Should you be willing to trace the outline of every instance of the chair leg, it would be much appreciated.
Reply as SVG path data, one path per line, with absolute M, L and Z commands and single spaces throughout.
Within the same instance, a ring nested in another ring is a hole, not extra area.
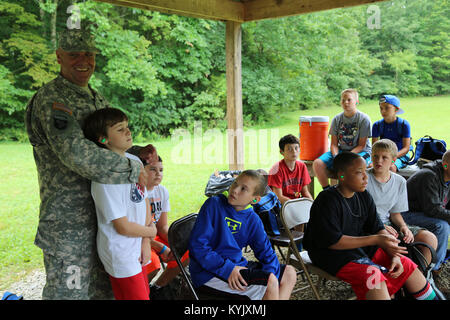
M 279 252 L 282 258 L 282 261 L 285 262 L 286 262 L 286 257 L 284 255 L 280 246 L 277 246 Z

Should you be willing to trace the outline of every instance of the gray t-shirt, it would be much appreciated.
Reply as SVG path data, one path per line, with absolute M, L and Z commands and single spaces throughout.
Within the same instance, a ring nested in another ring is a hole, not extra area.
M 367 190 L 372 197 L 376 205 L 377 213 L 383 223 L 385 224 L 389 222 L 390 213 L 401 213 L 409 210 L 407 193 L 406 180 L 401 176 L 395 173 L 391 172 L 391 178 L 386 183 L 382 183 L 376 180 L 373 174 L 373 169 L 368 169 L 368 181 Z
M 369 116 L 359 110 L 350 118 L 345 117 L 343 112 L 335 116 L 332 121 L 330 128 L 329 135 L 336 135 L 338 139 L 338 146 L 340 150 L 346 151 L 350 151 L 355 148 L 358 144 L 360 138 L 368 137 L 365 147 L 363 151 L 370 153 L 371 151 L 371 145 L 370 141 L 371 133 L 371 122 Z

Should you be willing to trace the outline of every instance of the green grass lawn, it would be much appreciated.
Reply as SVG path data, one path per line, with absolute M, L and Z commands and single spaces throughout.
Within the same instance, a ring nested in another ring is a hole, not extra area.
M 4 289 L 11 283 L 17 281 L 31 270 L 42 267 L 42 252 L 33 244 L 38 221 L 39 201 L 39 192 L 36 170 L 30 145 L 19 143 L 0 143 L 0 164 L 2 169 L 0 173 L 0 290 Z M 227 135 L 216 130 L 210 130 L 203 133 L 189 134 L 185 131 L 176 132 L 172 137 L 151 142 L 156 146 L 165 166 L 163 184 L 169 189 L 171 209 L 168 220 L 172 221 L 191 212 L 197 212 L 205 200 L 204 191 L 209 177 L 215 169 L 228 170 Z M 318 109 L 289 112 L 280 120 L 269 125 L 248 128 L 244 131 L 245 155 L 245 168 L 260 168 L 269 169 L 273 163 L 281 158 L 278 149 L 278 141 L 281 136 L 290 133 L 298 136 L 299 129 L 298 122 L 300 116 L 315 115 L 332 117 L 341 111 L 340 106 L 329 106 Z M 450 95 L 440 97 L 416 98 L 401 98 L 401 104 L 406 113 L 401 116 L 411 122 L 413 142 L 426 134 L 450 142 L 450 132 L 447 126 L 450 121 Z M 358 108 L 369 115 L 373 122 L 381 118 L 378 107 L 377 101 L 363 101 Z M 316 194 L 321 190 L 316 182 Z

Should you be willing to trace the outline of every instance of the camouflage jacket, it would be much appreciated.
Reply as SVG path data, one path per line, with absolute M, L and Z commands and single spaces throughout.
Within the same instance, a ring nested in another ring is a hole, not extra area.
M 39 221 L 35 244 L 50 254 L 54 254 L 65 250 L 65 246 L 92 242 L 94 245 L 97 226 L 95 208 L 90 189 L 90 180 L 106 184 L 117 184 L 137 182 L 140 170 L 140 164 L 98 146 L 85 138 L 82 131 L 83 121 L 88 114 L 98 109 L 108 107 L 107 101 L 99 94 L 92 90 L 92 97 L 88 92 L 68 81 L 60 75 L 55 79 L 42 87 L 27 105 L 25 122 L 30 142 L 33 147 L 33 154 L 37 168 L 41 202 L 40 206 Z

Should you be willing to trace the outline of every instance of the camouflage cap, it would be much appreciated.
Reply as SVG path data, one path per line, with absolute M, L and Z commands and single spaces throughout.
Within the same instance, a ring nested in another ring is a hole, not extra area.
M 89 31 L 80 29 L 65 29 L 60 33 L 59 42 L 59 47 L 65 51 L 73 52 L 78 51 L 95 52 L 99 52 L 95 45 L 94 37 Z

